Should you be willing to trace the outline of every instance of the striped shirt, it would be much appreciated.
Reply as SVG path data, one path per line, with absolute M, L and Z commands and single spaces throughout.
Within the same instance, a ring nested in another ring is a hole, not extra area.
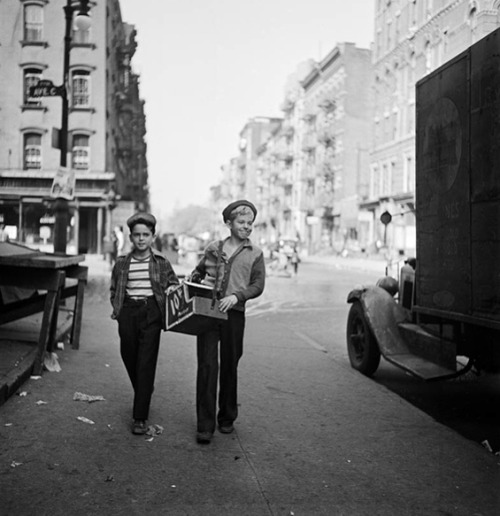
M 149 273 L 150 255 L 146 259 L 140 260 L 132 257 L 130 265 L 126 287 L 126 296 L 133 298 L 143 298 L 153 296 L 153 291 Z
M 162 314 L 162 329 L 166 331 L 166 297 L 165 293 L 169 286 L 174 285 L 178 285 L 179 281 L 169 261 L 158 251 L 154 248 L 151 248 L 151 254 L 149 266 L 149 275 L 154 296 Z M 126 293 L 126 289 L 128 280 L 128 274 L 132 257 L 132 253 L 118 257 L 112 271 L 110 289 L 110 299 L 113 309 L 111 318 L 117 320 L 121 311 Z

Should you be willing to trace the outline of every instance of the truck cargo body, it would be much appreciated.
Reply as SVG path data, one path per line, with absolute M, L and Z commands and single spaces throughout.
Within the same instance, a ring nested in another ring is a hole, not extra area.
M 487 327 L 500 328 L 500 107 L 500 32 L 497 30 L 422 80 L 417 85 L 416 200 L 417 226 L 416 312 L 441 315 Z
M 425 380 L 448 378 L 462 374 L 471 368 L 493 372 L 500 372 L 500 30 L 499 28 L 418 82 L 416 86 L 416 260 L 408 260 L 400 279 L 384 278 L 376 285 L 354 290 L 348 295 L 348 302 L 352 304 L 347 323 L 347 344 L 351 365 L 368 376 L 375 372 L 381 354 L 390 362 Z M 459 366 L 464 362 L 459 357 L 468 358 L 466 368 Z

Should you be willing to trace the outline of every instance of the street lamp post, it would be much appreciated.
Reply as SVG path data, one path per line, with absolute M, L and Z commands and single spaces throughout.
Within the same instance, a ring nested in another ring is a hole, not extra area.
M 69 102 L 68 94 L 70 54 L 72 37 L 71 35 L 73 15 L 75 8 L 72 4 L 72 0 L 68 0 L 63 9 L 65 14 L 65 26 L 63 68 L 62 107 L 61 127 L 59 135 L 60 161 L 60 167 L 67 167 Z M 66 253 L 67 239 L 67 230 L 69 219 L 69 205 L 68 200 L 62 197 L 57 197 L 54 204 L 55 217 L 54 232 L 54 252 L 59 253 Z M 80 7 L 75 22 L 78 29 L 85 30 L 89 28 L 90 24 L 88 0 L 80 0 Z

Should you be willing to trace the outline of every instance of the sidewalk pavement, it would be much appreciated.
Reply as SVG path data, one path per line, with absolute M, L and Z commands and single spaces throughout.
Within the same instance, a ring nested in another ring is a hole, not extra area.
M 453 432 L 393 393 L 351 369 L 347 363 L 317 349 L 295 331 L 291 319 L 297 319 L 297 314 L 269 314 L 265 310 L 248 318 L 244 357 L 240 366 L 239 398 L 240 412 L 233 435 L 215 434 L 211 445 L 199 446 L 195 440 L 195 401 L 196 345 L 193 336 L 163 333 L 155 389 L 149 421 L 154 426 L 152 436 L 134 436 L 130 432 L 132 390 L 120 358 L 116 323 L 110 319 L 106 271 L 98 275 L 92 272 L 85 306 L 81 349 L 61 352 L 62 373 L 45 373 L 41 380 L 29 380 L 21 392 L 1 408 L 0 443 L 1 513 L 7 516 L 42 515 L 102 515 L 235 516 L 444 516 L 496 516 L 498 512 L 498 459 L 478 445 Z M 74 400 L 74 393 L 103 397 L 104 401 L 88 402 Z
M 42 312 L 34 315 L 0 326 L 0 406 L 21 387 L 24 382 L 30 377 L 34 361 L 37 342 L 42 320 Z M 96 282 L 106 285 L 101 291 L 107 291 L 107 284 L 111 275 L 111 264 L 101 255 L 86 255 L 86 260 L 79 265 L 89 267 L 89 283 Z M 56 334 L 56 341 L 60 347 L 70 345 L 68 341 L 68 334 L 71 328 L 72 314 L 71 310 L 67 309 L 62 305 L 59 309 L 58 327 Z M 181 277 L 193 271 L 191 266 L 173 264 L 174 270 Z M 57 368 L 57 358 L 51 355 L 47 355 L 47 367 Z M 84 315 L 88 301 L 84 300 Z M 71 298 L 67 306 L 71 306 Z
M 0 327 L 0 406 L 29 378 L 33 363 L 33 353 L 41 323 L 42 314 L 37 314 Z M 344 257 L 332 255 L 318 255 L 305 257 L 302 262 L 319 264 L 340 269 L 347 269 L 373 272 L 381 276 L 385 274 L 386 261 L 381 257 Z M 111 264 L 101 255 L 87 255 L 85 260 L 81 265 L 89 267 L 89 281 L 108 282 L 111 274 Z M 62 308 L 60 314 L 56 341 L 62 344 L 67 343 L 67 333 L 70 326 L 71 313 Z M 193 268 L 191 264 L 172 264 L 175 271 L 180 278 L 190 273 Z

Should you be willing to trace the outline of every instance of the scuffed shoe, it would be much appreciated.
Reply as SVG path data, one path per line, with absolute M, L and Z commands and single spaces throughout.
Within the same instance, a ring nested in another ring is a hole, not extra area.
M 229 434 L 233 432 L 234 431 L 234 427 L 233 424 L 225 424 L 219 426 L 219 431 L 224 434 Z
M 196 437 L 197 442 L 201 444 L 208 444 L 211 442 L 213 435 L 211 432 L 197 432 Z
M 148 427 L 145 420 L 135 420 L 132 426 L 132 433 L 136 435 L 143 435 L 147 433 Z

